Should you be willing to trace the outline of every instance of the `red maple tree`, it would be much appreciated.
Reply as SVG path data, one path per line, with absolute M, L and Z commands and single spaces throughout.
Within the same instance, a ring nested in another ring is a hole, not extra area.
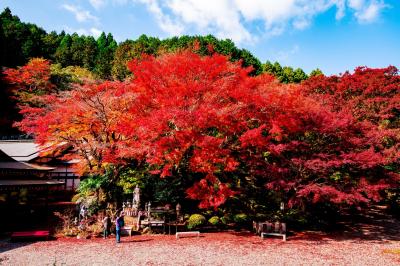
M 23 110 L 25 118 L 20 124 L 21 128 L 35 135 L 39 142 L 67 142 L 73 145 L 81 162 L 81 171 L 100 172 L 110 165 L 122 167 L 133 160 L 148 164 L 149 172 L 161 178 L 179 176 L 186 179 L 190 186 L 187 190 L 187 197 L 200 201 L 200 208 L 216 207 L 224 203 L 226 199 L 242 191 L 243 182 L 250 179 L 257 179 L 265 183 L 265 190 L 282 191 L 291 204 L 298 204 L 306 200 L 353 204 L 379 198 L 379 191 L 392 185 L 399 176 L 387 167 L 399 162 L 398 126 L 393 126 L 390 114 L 399 102 L 392 100 L 390 109 L 380 97 L 398 98 L 398 74 L 392 72 L 392 79 L 387 82 L 387 86 L 380 86 L 387 73 L 360 69 L 369 73 L 365 79 L 359 78 L 359 72 L 330 79 L 320 75 L 301 85 L 281 84 L 271 76 L 266 74 L 255 77 L 248 76 L 252 69 L 241 68 L 240 63 L 231 63 L 227 57 L 218 54 L 202 57 L 187 50 L 157 57 L 145 56 L 128 64 L 135 77 L 128 82 L 107 82 L 100 84 L 87 84 L 46 99 L 46 105 L 32 110 Z M 347 84 L 362 84 L 364 90 L 354 92 L 358 100 L 348 94 Z M 369 109 L 370 104 L 379 104 L 380 110 Z

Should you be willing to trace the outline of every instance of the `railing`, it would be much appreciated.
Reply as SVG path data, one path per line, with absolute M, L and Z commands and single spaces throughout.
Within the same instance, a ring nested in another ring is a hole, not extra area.
M 79 176 L 72 172 L 51 172 L 49 173 L 50 177 L 55 178 L 71 179 L 75 179 L 80 178 Z
M 31 140 L 29 141 L 33 140 L 33 135 L 25 134 L 21 134 L 17 135 L 0 135 L 0 140 Z

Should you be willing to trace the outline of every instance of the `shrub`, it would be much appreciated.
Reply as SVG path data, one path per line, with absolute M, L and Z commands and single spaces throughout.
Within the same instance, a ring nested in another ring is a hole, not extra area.
M 90 232 L 91 235 L 95 236 L 99 236 L 101 235 L 103 231 L 103 227 L 101 222 L 98 222 L 88 226 L 87 231 Z
M 222 224 L 226 225 L 230 223 L 232 220 L 230 216 L 226 215 L 224 215 L 224 216 L 220 218 L 220 220 L 222 223 Z
M 203 215 L 199 214 L 194 214 L 189 217 L 188 223 L 187 225 L 188 229 L 193 229 L 204 224 L 206 222 L 206 218 Z
M 55 231 L 55 235 L 74 236 L 76 236 L 78 232 L 77 225 L 77 221 L 75 221 L 74 212 L 74 211 L 70 209 L 68 209 L 63 212 L 54 212 L 53 215 L 58 219 L 57 224 L 58 222 L 57 227 Z
M 202 214 L 206 217 L 212 217 L 214 213 L 212 210 L 206 210 L 208 211 L 204 211 Z
M 240 214 L 238 214 L 234 215 L 233 219 L 235 223 L 240 224 L 238 225 L 243 225 L 248 223 L 249 219 L 247 215 L 242 213 Z
M 70 228 L 72 229 L 65 230 L 61 232 L 61 234 L 67 237 L 74 237 L 78 235 L 79 233 L 79 232 L 78 228 Z
M 80 231 L 77 236 L 78 239 L 86 239 L 90 238 L 91 234 L 90 232 L 86 231 Z
M 220 224 L 220 218 L 218 216 L 215 216 L 211 217 L 208 221 L 210 224 L 215 226 Z

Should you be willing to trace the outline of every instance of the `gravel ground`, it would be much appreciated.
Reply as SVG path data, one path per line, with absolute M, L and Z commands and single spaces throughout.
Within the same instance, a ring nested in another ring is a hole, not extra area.
M 304 233 L 289 237 L 287 242 L 283 242 L 280 238 L 262 240 L 250 233 L 224 232 L 220 233 L 203 233 L 200 238 L 192 237 L 183 238 L 176 240 L 174 236 L 162 235 L 150 235 L 123 237 L 121 244 L 116 244 L 114 239 L 98 239 L 82 240 L 63 238 L 56 240 L 31 243 L 10 243 L 4 240 L 0 242 L 0 265 L 158 265 L 385 265 L 400 265 L 400 241 L 396 239 L 365 239 L 357 237 L 347 237 L 343 235 L 330 235 L 312 232 Z

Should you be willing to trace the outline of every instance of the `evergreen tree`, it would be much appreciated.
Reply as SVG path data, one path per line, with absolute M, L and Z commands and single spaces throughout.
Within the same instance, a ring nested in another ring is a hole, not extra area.
M 111 77 L 112 61 L 113 61 L 114 53 L 117 47 L 117 44 L 110 33 L 106 36 L 104 32 L 103 32 L 97 41 L 97 47 L 98 51 L 96 59 L 96 63 L 94 71 L 100 78 L 105 79 L 110 79 Z
M 270 73 L 270 74 L 274 74 L 274 68 L 273 64 L 269 61 L 266 62 L 266 63 L 262 65 L 263 72 Z
M 80 36 L 76 33 L 73 33 L 71 37 L 71 44 L 70 49 L 72 65 L 77 66 L 83 66 L 83 62 L 85 46 L 85 36 Z
M 33 24 L 27 23 L 22 23 L 17 16 L 13 16 L 10 9 L 6 8 L 0 15 L 0 26 L 2 42 L 1 43 L 1 49 L 2 65 L 5 66 L 14 67 L 18 65 L 22 65 L 28 61 L 32 57 L 42 56 L 42 50 L 43 44 L 42 39 L 46 32 L 42 29 Z
M 58 34 L 54 31 L 53 31 L 48 34 L 44 35 L 42 39 L 43 45 L 42 52 L 43 50 L 43 57 L 48 58 L 52 60 L 55 60 L 55 54 L 57 49 L 60 44 L 61 41 L 65 34 L 65 32 L 62 32 L 60 35 Z
M 282 72 L 281 76 L 278 77 L 281 82 L 284 83 L 293 83 L 294 79 L 294 72 L 292 67 L 285 66 L 282 68 Z
M 116 50 L 114 56 L 112 68 L 112 75 L 113 79 L 118 80 L 124 80 L 125 78 L 131 74 L 126 65 L 128 61 L 132 59 L 137 55 L 135 52 L 135 44 L 132 40 L 127 40 L 119 45 Z
M 89 36 L 85 38 L 84 43 L 84 48 L 82 52 L 83 56 L 82 62 L 84 67 L 89 70 L 91 71 L 94 70 L 95 63 L 97 51 L 97 45 L 96 41 L 93 36 Z
M 246 49 L 242 49 L 240 52 L 240 57 L 238 58 L 237 59 L 243 60 L 242 63 L 243 66 L 246 67 L 252 66 L 253 67 L 253 71 L 250 73 L 253 75 L 257 75 L 261 73 L 262 71 L 262 69 L 261 62 L 255 57 L 247 50 Z M 231 57 L 234 59 L 236 59 L 236 58 Z
M 268 60 L 266 63 L 262 65 L 262 71 L 274 75 L 280 82 L 285 83 L 299 83 L 304 80 L 308 78 L 307 74 L 300 68 L 295 69 L 294 71 L 292 67 L 284 66 L 283 68 L 278 62 L 272 63 Z
M 56 51 L 55 58 L 57 63 L 59 63 L 64 67 L 69 66 L 67 65 L 72 65 L 72 57 L 70 47 L 71 49 L 72 40 L 71 35 L 67 34 L 62 38 L 62 39 L 59 46 Z
M 273 73 L 279 80 L 280 78 L 283 74 L 283 70 L 281 65 L 277 62 L 276 61 L 273 65 Z
M 306 73 L 300 68 L 298 68 L 294 70 L 293 82 L 296 83 L 300 83 L 302 81 L 307 79 L 308 77 Z
M 320 75 L 324 75 L 322 71 L 318 68 L 315 69 L 311 71 L 309 76 L 311 77 Z

